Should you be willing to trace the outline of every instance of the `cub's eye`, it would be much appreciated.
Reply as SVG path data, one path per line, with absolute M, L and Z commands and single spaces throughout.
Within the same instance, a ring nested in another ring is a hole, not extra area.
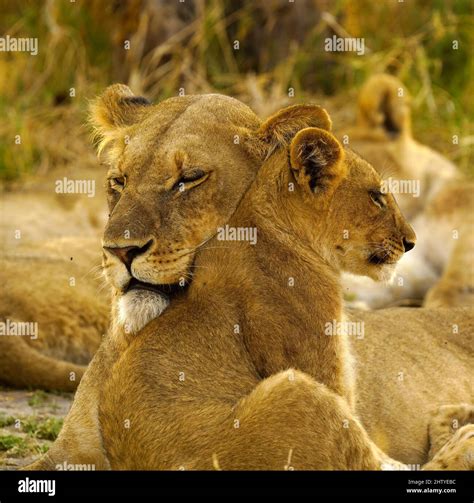
M 205 181 L 209 177 L 209 173 L 207 173 L 200 169 L 197 169 L 183 174 L 179 180 L 174 184 L 173 189 L 178 191 L 183 192 L 199 185 Z
M 118 192 L 121 192 L 125 186 L 126 181 L 124 177 L 111 177 L 113 178 L 109 178 L 109 180 L 110 188 Z
M 382 209 L 386 207 L 387 203 L 386 204 L 386 199 L 384 194 L 378 190 L 370 190 L 369 193 L 370 197 L 374 204 L 375 204 L 380 208 Z

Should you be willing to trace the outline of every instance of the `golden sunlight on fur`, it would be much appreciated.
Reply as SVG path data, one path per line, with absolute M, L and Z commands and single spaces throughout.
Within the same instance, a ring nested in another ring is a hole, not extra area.
M 170 245 L 163 236 L 171 201 L 181 198 L 180 209 L 192 206 L 194 215 L 204 214 L 216 193 L 213 171 L 216 167 L 198 146 L 209 137 L 209 125 L 201 127 L 196 120 L 222 104 L 228 110 L 239 105 L 220 97 L 212 96 L 172 102 L 174 121 L 158 123 L 166 129 L 157 154 L 133 145 L 135 130 L 125 130 L 132 141 L 124 147 L 109 178 L 111 215 L 104 234 L 105 264 L 114 269 L 107 275 L 116 300 L 137 290 L 164 294 L 172 301 L 167 309 L 135 334 L 116 322 L 117 311 L 113 309 L 114 325 L 85 374 L 60 436 L 46 456 L 29 468 L 54 469 L 57 463 L 93 463 L 97 469 L 214 469 L 216 464 L 223 469 L 283 469 L 291 452 L 294 469 L 408 469 L 382 452 L 371 440 L 354 414 L 354 391 L 348 334 L 333 328 L 344 322 L 339 274 L 345 270 L 378 278 L 415 244 L 415 235 L 390 195 L 380 193 L 381 178 L 373 168 L 350 150 L 346 150 L 330 132 L 330 122 L 326 112 L 317 106 L 285 109 L 254 131 L 249 130 L 240 155 L 247 163 L 256 152 L 268 157 L 242 199 L 231 190 L 225 194 L 230 204 L 213 220 L 200 221 L 200 238 L 184 233 L 180 241 L 174 234 L 172 249 L 176 255 L 178 247 L 191 248 L 195 260 L 193 281 L 184 288 L 179 283 L 193 265 L 187 261 L 163 274 L 159 269 L 161 257 L 168 260 Z M 225 222 L 233 229 L 257 229 L 257 241 L 211 239 L 203 243 L 202 236 L 209 237 Z M 437 460 L 442 465 L 457 464 L 470 437 L 464 434 L 445 450 L 449 461 Z M 184 146 L 180 121 L 194 118 L 193 135 Z M 233 153 L 233 135 L 212 133 L 212 139 Z M 237 184 L 239 167 L 231 163 L 225 178 Z M 160 203 L 153 206 L 158 218 L 147 218 L 147 202 L 160 197 Z M 153 163 L 164 167 L 156 174 L 148 169 Z M 138 155 L 149 156 L 137 163 Z

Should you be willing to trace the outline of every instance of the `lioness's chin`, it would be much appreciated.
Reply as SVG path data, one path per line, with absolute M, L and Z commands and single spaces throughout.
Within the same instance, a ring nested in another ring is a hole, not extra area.
M 153 319 L 161 315 L 163 311 L 169 306 L 169 300 L 167 296 L 161 293 L 147 290 L 142 290 L 134 289 L 122 295 L 118 301 L 118 324 L 123 328 L 126 333 L 136 333 L 140 330 Z

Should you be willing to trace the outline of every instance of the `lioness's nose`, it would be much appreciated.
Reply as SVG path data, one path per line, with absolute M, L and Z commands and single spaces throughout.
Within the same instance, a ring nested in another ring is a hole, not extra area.
M 415 244 L 415 242 L 414 241 L 410 241 L 405 238 L 403 238 L 403 241 L 404 251 L 407 252 L 414 248 Z
M 139 255 L 145 252 L 151 245 L 152 241 L 151 240 L 143 246 L 138 246 L 114 247 L 110 247 L 104 246 L 104 249 L 111 253 L 115 255 L 125 264 L 128 269 L 130 268 L 133 260 Z

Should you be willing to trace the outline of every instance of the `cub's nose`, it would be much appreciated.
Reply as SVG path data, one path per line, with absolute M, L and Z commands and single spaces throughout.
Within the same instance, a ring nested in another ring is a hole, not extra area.
M 137 256 L 142 254 L 150 248 L 152 241 L 151 240 L 143 246 L 135 246 L 137 245 L 122 247 L 112 247 L 104 246 L 104 249 L 110 253 L 118 257 L 125 265 L 129 270 L 133 261 Z
M 415 242 L 414 241 L 410 241 L 405 238 L 403 238 L 403 241 L 404 251 L 407 252 L 414 248 L 415 244 Z

